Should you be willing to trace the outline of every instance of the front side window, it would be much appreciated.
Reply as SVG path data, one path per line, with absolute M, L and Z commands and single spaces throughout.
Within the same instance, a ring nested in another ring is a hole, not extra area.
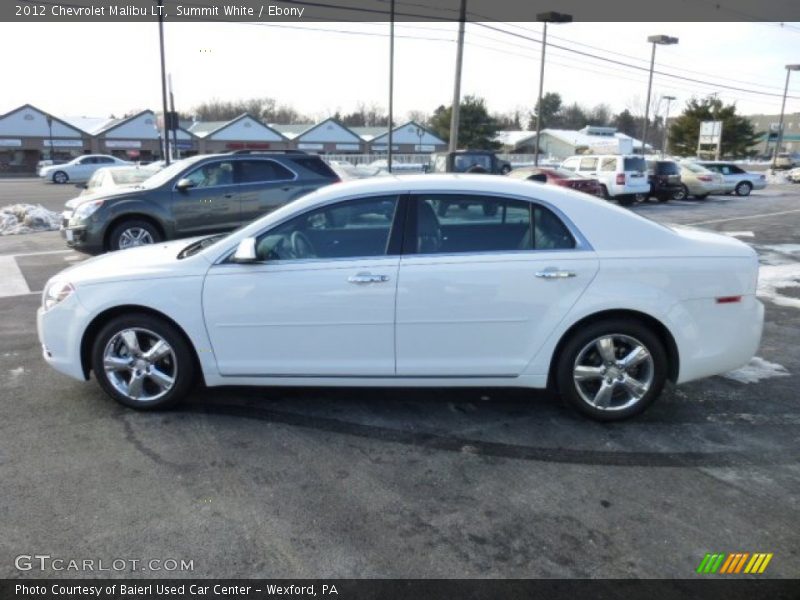
M 307 212 L 276 227 L 258 238 L 256 247 L 258 260 L 334 259 L 339 258 L 356 258 L 381 256 L 386 255 L 398 199 L 392 195 L 372 198 L 348 201 Z
M 571 159 L 567 159 L 561 166 L 565 169 L 572 170 L 572 171 L 576 170 L 579 163 L 579 159 L 573 158 Z
M 200 188 L 213 187 L 233 184 L 233 166 L 231 161 L 221 161 L 208 163 L 201 166 L 184 177 L 193 183 L 193 187 Z

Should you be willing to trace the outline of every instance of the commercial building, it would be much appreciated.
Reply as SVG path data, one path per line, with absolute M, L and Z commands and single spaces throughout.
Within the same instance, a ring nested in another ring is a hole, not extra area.
M 641 141 L 618 131 L 613 127 L 587 126 L 580 130 L 571 130 L 547 128 L 542 130 L 539 146 L 541 155 L 558 160 L 577 154 L 620 154 L 641 153 Z M 494 139 L 502 145 L 504 153 L 513 153 L 534 154 L 536 135 L 533 131 L 500 131 Z M 653 150 L 649 143 L 646 147 L 648 152 Z
M 249 114 L 246 113 L 228 121 L 196 121 L 188 128 L 188 132 L 198 139 L 198 153 L 213 153 L 228 152 L 236 150 L 282 150 L 291 149 L 291 140 L 278 131 Z
M 778 136 L 780 120 L 780 114 L 769 115 L 763 114 L 745 116 L 751 122 L 755 131 L 762 134 L 759 141 L 753 148 L 759 155 L 771 156 L 774 151 Z M 800 113 L 785 113 L 783 121 L 784 130 L 782 138 L 781 152 L 800 153 Z

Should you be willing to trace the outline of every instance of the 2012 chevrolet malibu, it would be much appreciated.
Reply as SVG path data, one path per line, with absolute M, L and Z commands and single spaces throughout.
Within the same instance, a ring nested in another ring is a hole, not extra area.
M 37 321 L 45 359 L 56 369 L 81 381 L 93 374 L 109 396 L 138 410 L 167 407 L 187 395 L 194 385 L 453 386 L 552 388 L 584 415 L 600 420 L 619 420 L 641 412 L 659 396 L 666 380 L 682 383 L 734 369 L 747 362 L 758 349 L 764 309 L 755 296 L 759 263 L 753 249 L 737 240 L 698 230 L 665 227 L 598 199 L 569 190 L 484 175 L 424 175 L 355 181 L 320 189 L 229 234 L 133 248 L 87 260 L 56 275 L 46 284 Z

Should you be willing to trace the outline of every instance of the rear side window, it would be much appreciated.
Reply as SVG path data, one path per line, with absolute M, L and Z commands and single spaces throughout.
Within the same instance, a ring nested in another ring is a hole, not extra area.
M 563 222 L 550 210 L 542 206 L 534 205 L 533 212 L 534 227 L 533 244 L 534 249 L 541 250 L 550 250 L 573 249 L 575 246 L 575 240 Z
M 674 175 L 679 174 L 679 169 L 677 164 L 673 162 L 668 161 L 664 162 L 656 162 L 656 173 L 662 175 Z
M 646 172 L 646 167 L 645 160 L 640 157 L 626 157 L 624 160 L 624 172 L 630 172 L 632 171 L 637 172 Z
M 580 162 L 579 170 L 594 170 L 597 168 L 598 158 L 583 158 Z
M 276 181 L 285 181 L 294 179 L 295 177 L 293 173 L 275 161 L 267 160 L 243 160 L 237 161 L 238 175 L 238 183 L 254 183 Z
M 617 167 L 617 161 L 616 157 L 607 157 L 600 160 L 600 171 L 609 172 L 615 172 Z
M 292 157 L 292 161 L 296 164 L 320 176 L 331 179 L 338 179 L 336 174 L 321 158 L 310 156 L 302 156 L 298 157 Z

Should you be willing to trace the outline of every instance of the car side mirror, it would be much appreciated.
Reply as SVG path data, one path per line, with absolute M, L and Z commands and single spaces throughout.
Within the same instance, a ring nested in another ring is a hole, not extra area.
M 177 182 L 176 187 L 178 190 L 185 191 L 197 185 L 191 180 L 187 178 L 182 178 Z
M 246 264 L 256 262 L 257 258 L 256 249 L 256 239 L 253 237 L 249 237 L 241 240 L 234 254 L 231 259 L 232 262 L 239 264 Z

